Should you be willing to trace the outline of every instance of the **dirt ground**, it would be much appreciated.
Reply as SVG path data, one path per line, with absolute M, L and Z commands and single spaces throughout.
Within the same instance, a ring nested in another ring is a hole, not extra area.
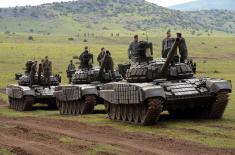
M 73 154 L 86 154 L 92 151 L 93 148 L 100 145 L 111 146 L 114 151 L 112 153 L 104 151 L 99 151 L 95 153 L 101 155 L 114 154 L 143 155 L 162 154 L 179 154 L 183 155 L 196 154 L 235 154 L 235 149 L 222 149 L 206 147 L 195 143 L 169 138 L 137 132 L 126 132 L 107 126 L 94 126 L 76 121 L 72 121 L 56 119 L 50 119 L 30 117 L 18 118 L 13 118 L 2 116 L 0 116 L 0 147 L 18 155 L 41 154 L 66 154 L 64 155 Z M 7 105 L 0 100 L 0 108 Z M 63 142 L 63 138 L 67 138 L 70 142 Z

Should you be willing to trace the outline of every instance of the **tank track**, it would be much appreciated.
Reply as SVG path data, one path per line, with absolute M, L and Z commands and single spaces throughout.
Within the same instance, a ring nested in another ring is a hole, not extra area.
M 144 125 L 151 125 L 155 124 L 158 120 L 162 111 L 163 106 L 161 105 L 163 104 L 162 100 L 157 98 L 153 98 L 148 100 L 148 104 L 147 105 L 143 104 L 110 104 L 106 105 L 106 109 L 108 109 L 108 114 L 110 119 L 115 120 L 137 124 Z
M 222 117 L 226 108 L 227 104 L 228 104 L 229 96 L 229 92 L 219 92 L 219 93 L 215 95 L 215 96 L 212 100 L 210 106 L 206 107 L 199 107 L 201 108 L 196 107 L 192 109 L 178 110 L 168 110 L 171 115 L 175 117 L 184 118 L 203 118 L 214 119 L 218 119 Z
M 87 114 L 91 114 L 93 111 L 96 104 L 96 97 L 92 95 L 87 95 L 89 96 L 85 96 L 84 100 L 67 101 L 58 101 L 57 99 L 58 104 L 57 104 L 61 115 L 72 115 Z
M 26 97 L 22 99 L 18 99 L 9 97 L 9 108 L 12 109 L 19 111 L 28 111 L 32 110 L 32 106 L 34 102 L 34 98 L 30 96 L 26 96 Z
M 215 119 L 221 118 L 223 115 L 228 103 L 229 99 L 229 92 L 219 92 L 216 96 L 214 102 L 213 102 L 208 115 L 208 118 Z

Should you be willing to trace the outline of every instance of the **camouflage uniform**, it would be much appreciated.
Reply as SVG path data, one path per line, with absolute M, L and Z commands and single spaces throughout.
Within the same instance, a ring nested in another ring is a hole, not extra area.
M 92 68 L 93 61 L 92 58 L 93 58 L 92 53 L 91 55 L 88 51 L 84 51 L 79 57 L 80 63 L 80 68 L 84 69 L 85 68 L 89 69 Z
M 169 52 L 172 47 L 173 43 L 174 45 L 175 39 L 176 38 L 165 38 L 162 42 L 162 58 L 167 58 Z
M 68 66 L 67 71 L 67 76 L 69 80 L 69 83 L 71 83 L 72 75 L 75 73 L 76 69 L 75 65 L 71 62 Z
M 38 82 L 40 86 L 42 83 L 41 76 L 43 73 L 43 64 L 41 63 L 39 64 L 38 73 Z
M 101 51 L 98 56 L 97 58 L 97 62 L 98 60 L 100 67 L 102 64 L 103 60 L 105 56 L 105 51 Z
M 52 65 L 51 60 L 50 62 L 47 58 L 44 62 L 43 67 L 43 72 L 45 85 L 51 86 L 50 85 L 50 77 L 52 74 Z
M 138 53 L 137 54 L 135 49 L 138 47 L 138 42 L 136 41 L 134 41 L 130 43 L 128 50 L 128 55 L 129 59 L 132 59 L 130 60 L 135 61 L 136 57 L 137 57 Z
M 110 53 L 109 52 L 105 54 L 103 62 L 100 69 L 99 75 L 100 79 L 102 77 L 102 73 L 104 73 L 111 72 L 112 78 L 113 79 L 115 80 L 116 78 L 114 71 L 114 63 Z
M 184 63 L 188 56 L 188 52 L 185 39 L 184 38 L 180 38 L 179 47 L 179 52 L 181 57 L 180 58 L 180 62 L 183 63 Z
M 32 86 L 35 81 L 35 75 L 37 71 L 37 64 L 38 63 L 34 62 L 31 67 L 30 72 L 30 87 L 32 87 Z

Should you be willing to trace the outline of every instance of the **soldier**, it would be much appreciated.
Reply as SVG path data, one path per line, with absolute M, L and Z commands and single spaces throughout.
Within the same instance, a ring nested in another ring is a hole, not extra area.
M 42 80 L 41 75 L 43 75 L 43 67 L 44 59 L 42 59 L 40 65 L 39 63 L 38 74 L 38 81 L 39 85 L 42 85 Z
M 84 51 L 79 57 L 80 63 L 80 67 L 83 68 L 88 68 L 88 69 L 92 68 L 93 60 L 93 55 L 89 53 L 88 48 L 88 46 L 85 46 Z
M 177 38 L 180 38 L 179 46 L 180 60 L 181 63 L 184 63 L 188 56 L 188 52 L 185 39 L 183 38 L 181 33 L 177 33 L 176 36 L 177 34 Z
M 48 60 L 48 56 L 46 56 L 43 64 L 43 72 L 45 85 L 50 86 L 50 77 L 52 73 L 52 65 L 51 61 Z
M 166 34 L 167 36 L 162 42 L 162 58 L 167 58 L 169 52 L 172 47 L 173 43 L 174 45 L 175 39 L 171 37 L 171 32 L 169 29 Z
M 135 50 L 138 45 L 138 35 L 135 35 L 134 37 L 134 41 L 130 43 L 128 50 L 128 54 L 129 60 L 130 58 L 133 62 L 135 59 L 136 55 Z
M 70 64 L 68 65 L 67 72 L 67 76 L 69 80 L 69 83 L 71 83 L 72 75 L 75 73 L 76 69 L 75 65 L 73 64 L 73 60 L 70 60 Z
M 105 54 L 105 48 L 103 48 L 105 47 L 101 48 L 101 52 L 99 54 L 97 58 L 97 62 L 98 60 L 100 67 L 102 65 L 102 61 L 103 61 Z
M 34 62 L 31 67 L 30 74 L 30 86 L 31 88 L 35 80 L 35 75 L 37 72 L 37 61 L 34 61 Z
M 99 74 L 100 79 L 102 77 L 102 73 L 104 72 L 106 73 L 110 71 L 112 76 L 112 80 L 113 78 L 115 81 L 116 77 L 114 71 L 114 63 L 112 57 L 111 58 L 111 53 L 107 50 L 105 54 L 104 59 L 101 66 Z

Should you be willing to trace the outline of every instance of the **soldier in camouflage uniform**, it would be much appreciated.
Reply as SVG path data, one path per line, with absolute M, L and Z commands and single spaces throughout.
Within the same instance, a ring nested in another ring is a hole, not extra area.
M 169 52 L 172 47 L 173 43 L 174 45 L 175 40 L 176 39 L 171 37 L 171 32 L 169 29 L 166 34 L 167 36 L 162 42 L 162 58 L 167 58 Z
M 69 80 L 69 83 L 71 83 L 72 75 L 75 73 L 76 69 L 75 65 L 73 64 L 73 60 L 70 60 L 70 64 L 68 65 L 67 72 L 67 76 Z
M 105 48 L 101 48 L 101 52 L 99 54 L 97 58 L 97 62 L 98 60 L 100 67 L 101 65 L 105 55 Z
M 84 49 L 84 52 L 79 56 L 80 64 L 80 68 L 84 69 L 88 69 L 92 68 L 93 60 L 93 55 L 89 53 L 87 45 Z
M 32 87 L 32 86 L 35 81 L 35 75 L 37 72 L 37 61 L 36 61 L 32 64 L 30 72 L 30 87 Z
M 181 63 L 184 63 L 188 56 L 188 52 L 185 39 L 183 38 L 181 33 L 177 33 L 176 36 L 177 34 L 177 38 L 180 38 L 179 46 L 180 60 Z
M 41 76 L 43 75 L 43 67 L 44 59 L 42 59 L 40 65 L 39 63 L 38 74 L 38 81 L 39 85 L 42 85 L 42 80 Z
M 110 51 L 107 50 L 104 57 L 103 62 L 102 62 L 99 74 L 100 79 L 102 78 L 102 74 L 105 73 L 111 72 L 112 78 L 112 79 L 116 80 L 114 70 L 114 63 L 112 58 L 111 55 Z
M 138 35 L 135 35 L 134 37 L 134 41 L 130 43 L 128 50 L 128 55 L 129 59 L 132 59 L 130 60 L 135 61 L 136 57 L 137 57 L 137 53 L 135 53 L 136 50 L 135 49 L 137 48 L 138 44 Z
M 48 60 L 48 56 L 46 56 L 43 64 L 43 72 L 45 85 L 50 86 L 50 77 L 52 74 L 52 62 Z

